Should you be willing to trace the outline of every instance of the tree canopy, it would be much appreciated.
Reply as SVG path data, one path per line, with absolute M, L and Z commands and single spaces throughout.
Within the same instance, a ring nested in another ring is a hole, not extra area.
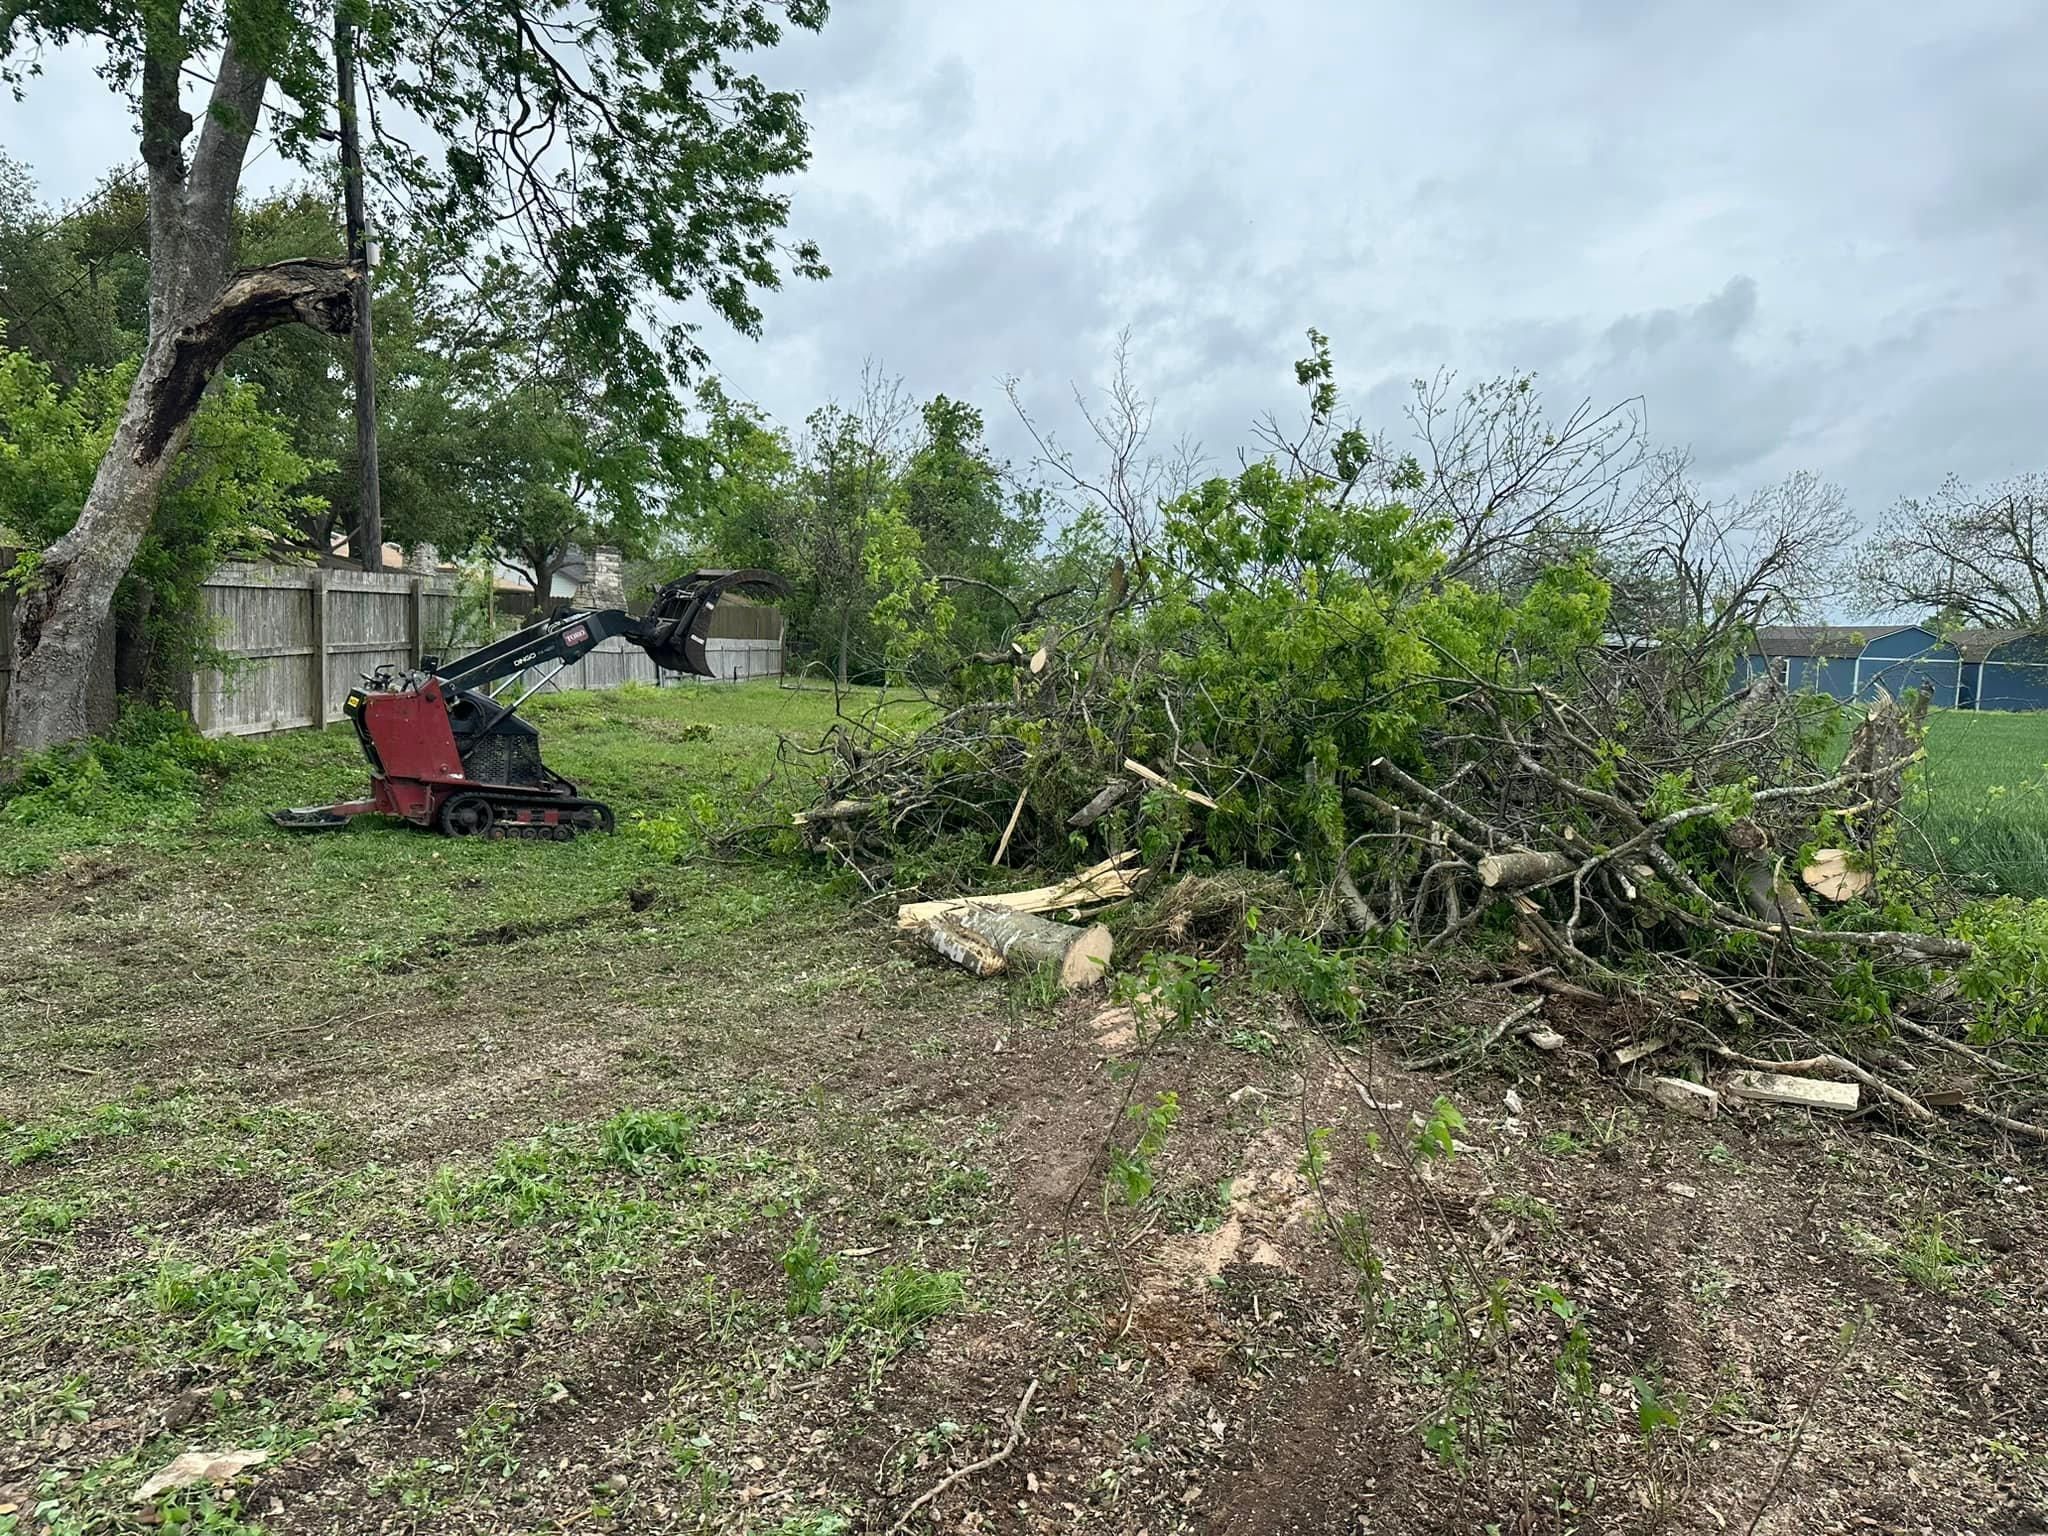
M 13 752 L 54 744 L 87 733 L 89 682 L 102 635 L 210 383 L 246 343 L 294 323 L 337 336 L 353 329 L 367 272 L 332 255 L 330 223 L 250 267 L 238 245 L 235 213 L 244 167 L 259 134 L 290 164 L 319 162 L 338 105 L 363 143 L 379 216 L 421 253 L 436 284 L 509 260 L 530 273 L 551 351 L 531 373 L 551 388 L 525 402 L 590 426 L 596 399 L 611 423 L 635 417 L 642 440 L 658 440 L 681 415 L 673 385 L 706 361 L 696 315 L 756 333 L 760 290 L 826 271 L 814 245 L 783 239 L 789 203 L 779 184 L 809 159 L 799 98 L 769 86 L 745 66 L 791 26 L 815 29 L 826 18 L 824 0 L 638 0 L 631 4 L 528 0 L 479 9 L 453 0 L 344 0 L 335 13 L 269 0 L 5 0 L 0 5 L 0 79 L 25 92 L 46 49 L 97 42 L 107 82 L 134 105 L 147 233 L 145 328 L 129 393 L 76 520 L 19 572 L 6 736 Z M 529 522 L 546 508 L 559 535 L 562 454 L 552 453 L 543 488 L 520 505 Z M 187 79 L 208 83 L 203 109 L 187 108 Z M 5 307 L 23 323 L 31 310 L 10 292 Z M 505 506 L 503 494 L 478 499 L 486 511 Z
M 1952 474 L 1930 495 L 1900 499 L 1856 553 L 1854 572 L 1859 590 L 1870 605 L 1887 611 L 1908 610 L 1935 621 L 2048 631 L 2048 475 L 2025 474 L 1975 488 Z

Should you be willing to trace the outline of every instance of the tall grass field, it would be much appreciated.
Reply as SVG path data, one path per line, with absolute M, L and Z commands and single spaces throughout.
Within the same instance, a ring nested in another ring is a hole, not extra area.
M 1976 884 L 2021 897 L 2048 897 L 2048 712 L 2016 713 L 1937 711 L 1930 718 L 1926 760 L 1915 791 L 1914 818 L 1921 848 L 1906 850 Z

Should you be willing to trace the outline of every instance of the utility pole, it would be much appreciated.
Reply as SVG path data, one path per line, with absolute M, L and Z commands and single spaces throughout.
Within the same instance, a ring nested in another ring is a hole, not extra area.
M 342 163 L 348 261 L 360 271 L 353 285 L 354 407 L 360 482 L 359 511 L 353 538 L 360 565 L 368 572 L 382 569 L 383 538 L 376 421 L 370 270 L 371 258 L 364 208 L 363 173 L 356 114 L 354 26 L 339 3 L 335 15 L 334 47 L 339 97 L 339 138 Z

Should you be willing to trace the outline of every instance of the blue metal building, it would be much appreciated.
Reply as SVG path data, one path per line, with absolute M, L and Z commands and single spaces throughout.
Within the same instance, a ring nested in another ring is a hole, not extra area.
M 1969 710 L 2048 710 L 2048 636 L 2007 629 L 1961 629 L 1945 637 L 1924 625 L 1873 626 L 1775 626 L 1758 629 L 1755 648 L 1737 669 L 1737 687 L 1765 671 L 1775 672 L 1789 690 L 1821 692 L 1844 702 L 1873 699 L 1880 689 L 1894 697 L 1914 688 L 1928 692 L 1935 707 Z
M 1965 686 L 1973 700 L 1962 707 L 2006 711 L 2048 709 L 2048 635 L 1999 630 L 1964 630 L 1952 636 L 1965 661 Z

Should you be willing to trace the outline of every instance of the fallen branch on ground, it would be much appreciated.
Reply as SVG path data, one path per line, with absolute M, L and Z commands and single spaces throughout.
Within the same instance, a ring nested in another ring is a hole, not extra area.
M 1034 1377 L 1025 1390 L 1014 1417 L 1009 1437 L 1003 1447 L 986 1457 L 954 1471 L 909 1505 L 890 1528 L 886 1536 L 898 1536 L 918 1511 L 967 1478 L 1001 1464 L 1014 1454 L 1022 1440 L 1027 1417 L 1040 1385 L 1038 1378 Z
M 1475 1044 L 1469 1047 L 1462 1045 L 1440 1055 L 1408 1063 L 1410 1070 L 1426 1070 L 1446 1065 L 1468 1054 L 1476 1059 L 1481 1056 L 1514 1027 L 1540 1012 L 1546 1000 L 1544 996 L 1539 995 L 1507 1013 Z

